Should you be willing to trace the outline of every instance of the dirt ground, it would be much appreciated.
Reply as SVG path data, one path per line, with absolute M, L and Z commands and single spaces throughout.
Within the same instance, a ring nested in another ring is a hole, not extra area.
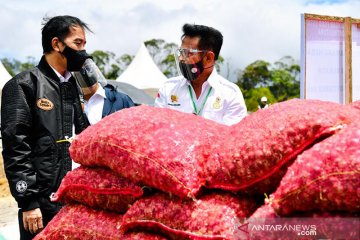
M 0 153 L 0 198 L 4 198 L 10 196 L 10 193 L 7 180 L 5 174 L 3 164 L 3 159 Z
M 3 163 L 3 158 L 0 152 L 0 239 L 16 239 L 12 237 L 16 236 L 17 231 L 12 229 L 17 229 L 17 204 L 13 197 L 11 196 L 4 170 Z M 9 238 L 5 238 L 5 236 L 12 236 Z M 0 151 L 2 150 L 0 147 Z

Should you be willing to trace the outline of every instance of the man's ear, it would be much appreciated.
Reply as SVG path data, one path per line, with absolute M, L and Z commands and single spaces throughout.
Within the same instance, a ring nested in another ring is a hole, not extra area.
M 54 37 L 51 41 L 51 43 L 53 50 L 58 51 L 56 52 L 61 52 L 62 50 L 61 46 L 62 44 L 62 43 L 59 39 L 58 37 Z
M 213 66 L 215 62 L 215 54 L 211 51 L 207 52 L 207 53 L 204 59 L 205 61 L 204 67 L 206 67 Z

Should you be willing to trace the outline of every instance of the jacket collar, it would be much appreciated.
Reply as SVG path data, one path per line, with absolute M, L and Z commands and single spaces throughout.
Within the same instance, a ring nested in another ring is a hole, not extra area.
M 105 95 L 103 108 L 102 117 L 103 118 L 111 113 L 112 108 L 114 103 L 116 100 L 116 92 L 115 88 L 111 85 L 110 86 L 109 84 L 105 86 L 103 90 L 105 91 Z
M 220 84 L 218 74 L 216 69 L 214 65 L 214 68 L 207 81 L 208 81 L 209 85 L 215 89 L 218 89 Z
M 56 80 L 54 81 L 60 82 L 60 80 L 59 78 L 51 67 L 47 62 L 45 58 L 45 55 L 43 55 L 37 67 L 43 74 L 51 79 Z
M 63 76 L 58 72 L 57 72 L 55 68 L 53 68 L 50 64 L 50 66 L 52 69 L 56 74 L 60 80 L 60 82 L 67 82 L 71 77 L 72 76 L 70 72 L 68 71 L 65 72 L 65 76 Z

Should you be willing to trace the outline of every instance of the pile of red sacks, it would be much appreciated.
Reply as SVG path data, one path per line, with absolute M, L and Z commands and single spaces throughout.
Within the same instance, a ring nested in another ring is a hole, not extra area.
M 360 210 L 360 123 L 360 112 L 357 104 L 343 105 L 324 101 L 295 99 L 273 105 L 266 109 L 253 113 L 237 124 L 230 127 L 218 124 L 197 116 L 166 109 L 143 106 L 121 110 L 105 118 L 78 135 L 71 145 L 70 154 L 74 161 L 82 165 L 66 175 L 53 200 L 68 203 L 37 237 L 37 239 L 80 239 L 224 239 L 263 238 L 271 235 L 251 232 L 247 223 L 259 224 L 258 218 L 265 224 L 274 219 L 278 220 L 284 217 L 296 217 L 337 219 L 337 224 L 345 217 L 352 217 L 349 226 L 359 224 L 357 217 Z M 359 230 L 351 231 L 343 227 L 339 230 L 346 231 L 352 237 L 359 237 Z M 326 237 L 335 237 L 326 229 L 322 229 L 321 234 Z M 273 239 L 286 237 L 273 234 Z

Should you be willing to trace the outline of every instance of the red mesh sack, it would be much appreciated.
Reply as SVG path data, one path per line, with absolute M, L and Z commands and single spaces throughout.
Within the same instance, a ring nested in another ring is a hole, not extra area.
M 121 239 L 124 240 L 166 240 L 168 239 L 160 235 L 154 233 L 144 232 L 128 232 L 130 233 L 122 234 L 123 235 Z
M 351 107 L 353 107 L 359 110 L 360 110 L 360 100 L 353 102 L 348 105 Z
M 143 192 L 141 188 L 129 180 L 119 176 L 107 169 L 95 168 L 90 168 L 81 166 L 72 171 L 67 173 L 58 190 L 53 197 L 51 201 L 58 201 L 67 203 L 78 202 L 94 208 L 106 209 L 122 213 L 125 212 L 134 201 L 142 196 Z
M 250 219 L 262 219 L 271 218 L 275 218 L 279 217 L 273 208 L 273 207 L 267 204 L 260 206 L 251 216 Z
M 147 198 L 138 200 L 127 212 L 124 216 L 122 229 L 125 231 L 129 229 L 146 229 L 158 232 L 162 232 L 165 236 L 175 239 L 239 239 L 242 235 L 238 228 L 242 220 L 250 215 L 257 207 L 253 200 L 239 198 L 227 193 L 228 194 L 212 194 L 204 196 L 197 200 L 183 200 L 169 196 L 165 194 L 156 194 Z
M 59 213 L 51 220 L 44 230 L 37 234 L 34 240 L 46 240 L 53 239 L 60 240 L 65 239 L 98 240 L 129 240 L 133 239 L 144 240 L 165 240 L 166 238 L 149 233 L 141 232 L 134 232 L 126 234 L 122 234 L 120 230 L 123 216 L 117 213 L 92 209 L 80 204 L 74 205 L 67 205 L 61 209 Z
M 327 137 L 335 132 L 343 125 L 352 122 L 358 115 L 358 111 L 336 103 L 313 100 L 305 100 L 296 99 L 275 104 L 265 109 L 253 113 L 245 118 L 238 124 L 231 126 L 231 134 L 224 139 L 224 143 L 221 149 L 209 148 L 205 155 L 208 160 L 205 166 L 204 173 L 207 178 L 207 187 L 212 188 L 218 188 L 235 191 L 249 187 L 256 183 L 267 179 L 271 176 L 279 181 L 281 178 L 273 175 L 278 173 L 283 174 L 278 170 L 287 163 L 292 160 L 305 149 L 321 139 Z M 269 181 L 268 184 L 269 189 L 263 184 L 261 191 L 270 192 L 277 183 Z
M 239 190 L 238 193 L 241 196 L 252 196 L 257 198 L 261 197 L 263 201 L 264 194 L 268 195 L 267 196 L 276 191 L 276 190 L 279 185 L 281 180 L 286 173 L 288 167 L 292 164 L 293 160 L 287 163 L 279 169 L 272 175 L 258 182 L 257 182 L 246 188 Z
M 317 210 L 322 211 L 335 211 L 360 212 L 360 180 L 360 123 L 354 123 L 344 127 L 341 131 L 315 145 L 311 148 L 299 155 L 282 180 L 279 187 L 269 200 L 279 215 L 288 215 L 294 212 L 305 212 Z
M 205 182 L 199 175 L 203 167 L 203 149 L 214 143 L 221 143 L 218 140 L 219 132 L 223 132 L 229 128 L 198 116 L 169 109 L 151 107 L 146 105 L 137 107 L 125 109 L 110 115 L 83 131 L 72 143 L 70 149 L 71 157 L 77 162 L 89 166 L 105 166 L 125 177 L 145 185 L 157 188 L 165 192 L 169 192 L 180 197 L 194 197 Z

